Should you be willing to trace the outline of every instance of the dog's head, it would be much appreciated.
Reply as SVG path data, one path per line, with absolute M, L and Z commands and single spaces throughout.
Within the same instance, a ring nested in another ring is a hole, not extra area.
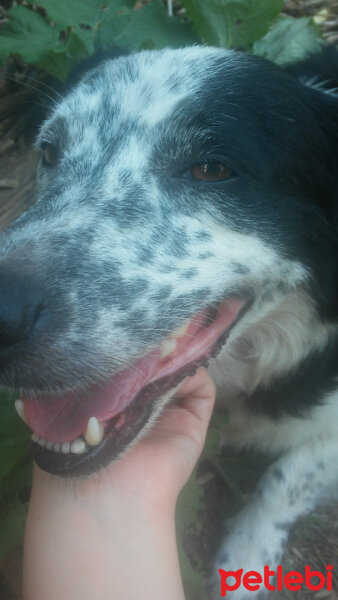
M 335 127 L 334 112 L 337 101 L 333 95 L 309 88 L 270 63 L 243 54 L 202 47 L 145 52 L 104 62 L 90 73 L 56 106 L 42 127 L 36 144 L 42 154 L 38 172 L 39 196 L 35 204 L 3 234 L 1 247 L 0 362 L 2 383 L 21 388 L 26 418 L 34 431 L 36 459 L 45 469 L 61 473 L 89 473 L 122 453 L 152 422 L 179 382 L 199 364 L 205 363 L 228 339 L 228 345 L 293 294 L 299 292 L 322 320 L 331 321 L 337 317 L 337 236 L 334 198 L 337 182 L 333 161 Z

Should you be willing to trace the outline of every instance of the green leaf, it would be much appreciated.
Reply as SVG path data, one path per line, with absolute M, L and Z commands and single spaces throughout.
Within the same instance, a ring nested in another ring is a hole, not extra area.
M 182 533 L 186 527 L 196 519 L 200 506 L 202 495 L 202 488 L 196 482 L 196 474 L 194 472 L 189 481 L 182 491 L 179 498 L 177 513 L 177 527 Z
M 24 489 L 26 494 L 30 484 L 32 465 L 30 450 L 30 430 L 18 417 L 14 408 L 13 394 L 0 390 L 0 558 L 22 541 L 24 523 L 26 512 L 26 505 L 22 506 L 20 495 Z
M 32 1 L 29 2 L 32 6 L 44 8 L 50 21 L 55 22 L 60 29 L 64 30 L 76 25 L 82 24 L 94 27 L 97 21 L 99 20 L 102 13 L 102 7 L 105 3 L 101 0 L 37 0 L 36 2 Z
M 31 471 L 30 432 L 28 428 L 19 422 L 14 423 L 11 428 L 1 433 L 0 452 L 0 511 L 8 507 L 24 487 L 30 485 Z M 24 431 L 21 430 L 24 426 Z
M 16 503 L 6 515 L 6 516 L 0 519 L 0 559 L 2 559 L 9 551 L 13 549 L 22 542 L 27 510 L 27 506 Z
M 50 50 L 44 59 L 38 63 L 38 67 L 45 71 L 56 78 L 62 81 L 66 80 L 68 74 L 72 67 L 80 60 L 86 57 L 92 53 L 94 49 L 94 39 L 91 33 L 76 27 L 74 31 L 69 32 L 66 42 L 57 44 L 54 49 Z
M 205 587 L 205 583 L 204 579 L 191 565 L 187 556 L 184 551 L 182 547 L 178 544 L 178 552 L 180 565 L 180 569 L 182 574 L 183 583 L 185 595 L 186 600 L 207 600 L 204 592 Z
M 319 29 L 312 19 L 305 17 L 297 19 L 289 16 L 282 16 L 271 29 L 264 38 L 256 42 L 253 47 L 253 52 L 274 62 L 281 65 L 304 59 L 310 52 L 319 52 L 321 45 L 321 34 Z
M 108 50 L 115 46 L 119 46 L 129 50 L 152 49 L 167 47 L 180 47 L 195 43 L 199 40 L 192 30 L 190 25 L 182 21 L 175 17 L 168 17 L 165 7 L 160 0 L 153 0 L 151 3 L 142 8 L 135 10 L 125 9 L 112 15 L 109 11 L 106 17 L 102 22 L 98 32 L 98 45 L 105 50 Z
M 85 29 L 79 26 L 75 26 L 73 30 L 73 34 L 81 41 L 86 52 L 89 55 L 93 54 L 95 50 L 95 36 L 93 31 L 89 29 Z
M 283 7 L 283 0 L 180 0 L 187 10 L 187 17 L 191 20 L 196 31 L 206 43 L 227 48 L 246 48 L 264 35 L 275 20 Z
M 179 497 L 176 510 L 177 544 L 180 564 L 184 585 L 185 595 L 188 600 L 205 600 L 204 588 L 205 584 L 203 577 L 194 569 L 190 563 L 183 546 L 182 541 L 184 533 L 190 527 L 192 523 L 197 521 L 198 512 L 201 508 L 202 494 L 202 488 L 196 482 L 196 472 L 195 470 L 189 481 L 182 491 Z
M 9 23 L 2 27 L 0 41 L 0 62 L 4 61 L 12 54 L 20 55 L 26 62 L 33 64 L 40 62 L 46 55 L 58 42 L 58 33 L 55 28 L 51 27 L 43 17 L 37 13 L 23 6 L 15 6 L 8 11 Z
M 179 558 L 184 585 L 184 589 L 187 600 L 206 600 L 205 593 L 205 582 L 202 576 L 190 563 L 182 543 L 184 532 L 192 527 L 196 527 L 198 520 L 198 514 L 202 507 L 203 488 L 196 483 L 196 470 L 195 470 L 188 483 L 183 489 L 179 497 L 176 510 L 177 541 Z M 206 441 L 201 459 L 205 459 L 218 454 L 220 447 L 220 423 L 215 419 L 216 424 L 209 427 Z
M 6 477 L 12 472 L 13 468 L 29 455 L 30 443 L 30 430 L 18 417 L 15 411 L 13 397 L 7 392 L 1 391 L 0 394 L 0 491 L 2 479 Z

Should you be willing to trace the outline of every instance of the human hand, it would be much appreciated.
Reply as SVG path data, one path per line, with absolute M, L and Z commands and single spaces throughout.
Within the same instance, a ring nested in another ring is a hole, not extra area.
M 86 600 L 113 598 L 117 600 L 131 600 L 138 598 L 140 588 L 144 597 L 181 600 L 184 596 L 179 569 L 176 544 L 174 515 L 177 496 L 189 477 L 203 448 L 207 428 L 214 404 L 215 388 L 207 372 L 200 367 L 194 377 L 186 379 L 178 391 L 176 403 L 167 408 L 147 436 L 136 444 L 123 458 L 85 480 L 65 480 L 42 471 L 35 466 L 32 492 L 26 529 L 24 553 L 24 600 L 43 600 L 47 597 L 53 600 L 79 598 Z M 139 588 L 132 582 L 138 582 Z
M 207 430 L 214 405 L 215 395 L 215 386 L 206 370 L 201 366 L 193 377 L 188 377 L 179 389 L 175 396 L 176 402 L 168 406 L 147 436 L 139 442 L 120 460 L 112 464 L 99 477 L 109 478 L 109 484 L 118 485 L 121 492 L 138 496 L 149 502 L 162 504 L 170 502 L 175 505 L 178 494 L 189 478 L 203 449 Z

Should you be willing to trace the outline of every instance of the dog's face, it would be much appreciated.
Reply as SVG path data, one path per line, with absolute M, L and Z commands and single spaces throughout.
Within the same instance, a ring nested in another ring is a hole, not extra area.
M 227 338 L 229 344 L 296 290 L 312 297 L 322 318 L 334 318 L 336 276 L 327 259 L 325 273 L 320 265 L 336 251 L 333 224 L 333 175 L 328 138 L 330 125 L 319 121 L 323 105 L 331 113 L 331 96 L 305 87 L 269 63 L 239 54 L 211 48 L 193 48 L 142 53 L 107 61 L 89 73 L 65 99 L 58 103 L 42 128 L 37 143 L 43 156 L 38 171 L 39 199 L 3 236 L 0 267 L 4 283 L 0 365 L 2 383 L 22 388 L 26 417 L 36 434 L 36 458 L 43 467 L 54 472 L 75 474 L 94 471 L 130 446 L 155 418 L 179 382 L 197 366 L 215 354 Z M 83 438 L 89 418 L 91 426 Z

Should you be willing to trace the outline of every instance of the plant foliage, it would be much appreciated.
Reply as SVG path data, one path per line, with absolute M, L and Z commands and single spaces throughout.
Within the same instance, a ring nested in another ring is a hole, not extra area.
M 248 49 L 251 44 L 265 35 L 278 16 L 283 6 L 283 0 L 213 0 L 209 2 L 202 0 L 182 0 L 187 10 L 187 15 L 193 23 L 195 29 L 202 39 L 209 44 L 229 48 L 237 48 Z
M 27 491 L 31 478 L 31 462 L 29 449 L 30 445 L 30 436 L 28 428 L 18 419 L 14 407 L 13 399 L 9 393 L 0 392 L 0 520 L 0 559 L 21 541 L 27 502 Z
M 135 0 L 27 0 L 23 3 L 8 10 L 8 22 L 0 28 L 0 63 L 12 55 L 18 55 L 28 63 L 34 65 L 60 80 L 65 80 L 70 70 L 81 60 L 89 57 L 98 50 L 110 53 L 117 47 L 129 51 L 169 47 L 179 47 L 200 42 L 231 49 L 243 49 L 266 57 L 279 63 L 290 62 L 318 46 L 319 30 L 310 19 L 278 18 L 283 6 L 283 0 L 191 0 L 182 0 L 181 3 L 186 10 L 184 17 L 169 17 L 164 3 L 160 0 L 153 0 L 141 8 L 134 9 Z
M 309 18 L 296 19 L 282 15 L 262 40 L 255 41 L 253 48 L 254 53 L 281 65 L 303 59 L 309 53 L 319 51 L 321 43 L 320 32 L 316 24 Z

